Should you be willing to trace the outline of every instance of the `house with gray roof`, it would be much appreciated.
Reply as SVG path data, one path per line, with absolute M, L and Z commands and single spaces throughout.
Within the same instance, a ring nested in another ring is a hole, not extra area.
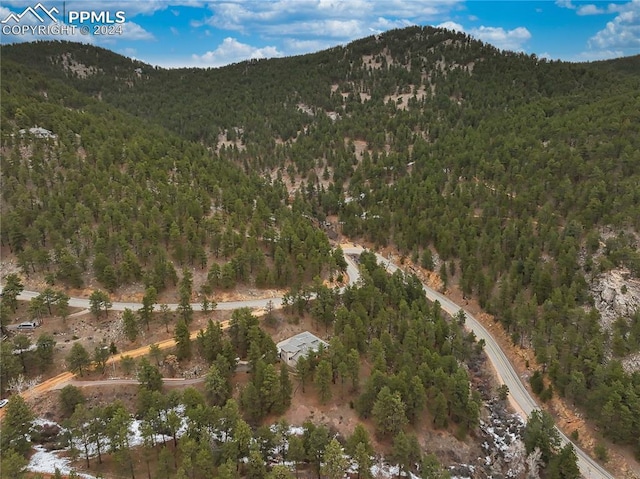
M 329 344 L 308 331 L 305 331 L 276 344 L 279 356 L 284 363 L 293 368 L 296 366 L 297 362 L 300 357 L 306 357 L 310 351 L 317 351 L 321 345 L 326 348 Z

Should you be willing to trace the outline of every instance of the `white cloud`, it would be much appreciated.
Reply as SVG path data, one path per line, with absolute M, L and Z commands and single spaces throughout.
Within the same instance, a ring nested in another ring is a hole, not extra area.
M 460 24 L 452 21 L 447 21 L 436 25 L 436 28 L 442 28 L 458 32 L 465 32 L 465 31 L 464 27 Z
M 214 15 L 201 22 L 193 21 L 191 25 L 197 27 L 203 25 L 207 25 L 225 30 L 229 30 L 241 32 L 246 32 L 257 24 L 273 20 L 280 12 L 276 10 L 266 10 L 260 11 L 247 9 L 244 4 L 236 3 L 214 3 L 209 7 L 214 11 Z M 261 2 L 255 5 L 250 3 L 248 6 L 261 8 L 264 5 L 271 4 L 271 2 Z
M 377 14 L 405 18 L 417 23 L 425 23 L 435 20 L 439 15 L 464 8 L 462 1 L 458 0 L 389 0 L 387 1 L 374 1 Z
M 201 0 L 152 0 L 138 1 L 116 0 L 85 0 L 82 4 L 82 8 L 85 9 L 93 7 L 102 10 L 106 10 L 115 11 L 120 10 L 126 13 L 127 18 L 131 18 L 140 15 L 151 15 L 157 11 L 164 10 L 170 7 L 201 7 L 205 6 L 205 2 Z M 72 3 L 67 7 L 72 9 Z
M 556 5 L 563 8 L 574 9 L 578 8 L 574 5 L 573 4 L 571 0 L 556 0 Z
M 506 30 L 501 27 L 494 27 L 482 26 L 475 28 L 465 29 L 461 24 L 451 21 L 447 21 L 437 25 L 438 28 L 443 28 L 454 31 L 466 33 L 478 39 L 491 44 L 500 49 L 506 50 L 521 51 L 525 43 L 531 39 L 531 34 L 527 28 L 523 27 L 518 27 L 510 30 Z
M 235 37 L 239 34 L 254 37 L 259 37 L 268 44 L 277 44 L 286 55 L 310 52 L 309 47 L 314 45 L 321 49 L 392 29 L 433 22 L 456 10 L 463 8 L 463 0 L 277 0 L 262 1 L 228 0 L 207 3 L 211 15 L 192 20 L 190 24 L 193 28 L 202 29 L 205 36 L 207 27 L 232 32 L 230 36 Z
M 480 27 L 471 29 L 467 32 L 471 35 L 483 41 L 490 43 L 500 49 L 517 51 L 522 49 L 524 44 L 531 38 L 531 33 L 524 27 L 520 27 L 510 30 L 506 30 L 501 27 L 491 27 L 480 26 Z
M 597 15 L 605 13 L 605 10 L 593 4 L 589 4 L 581 6 L 577 9 L 577 14 L 582 16 L 591 15 Z
M 623 51 L 617 50 L 590 50 L 588 51 L 582 52 L 570 59 L 570 61 L 581 62 L 586 62 L 611 59 L 618 58 L 624 56 Z
M 115 40 L 153 40 L 154 36 L 138 24 L 133 22 L 128 21 L 123 24 L 123 34 L 113 38 Z
M 126 47 L 121 50 L 121 53 L 126 56 L 134 59 L 136 58 L 137 50 L 134 48 L 130 47 Z
M 250 59 L 258 59 L 284 56 L 275 46 L 267 46 L 259 48 L 246 44 L 240 42 L 234 38 L 226 37 L 223 41 L 215 50 L 209 51 L 202 55 L 192 54 L 192 63 L 194 66 L 207 67 L 217 67 Z
M 608 5 L 607 10 L 608 13 L 620 13 L 631 10 L 632 11 L 638 8 L 640 1 L 638 0 L 632 0 L 627 3 L 612 3 Z
M 113 11 L 124 11 L 128 19 L 140 15 L 151 15 L 157 11 L 164 10 L 170 7 L 204 7 L 207 2 L 202 0 L 147 0 L 141 1 L 119 0 L 84 0 L 81 2 L 68 1 L 66 6 L 67 10 L 78 9 L 89 10 L 91 9 Z M 35 3 L 40 0 L 3 0 L 3 5 L 9 5 L 18 9 L 24 8 Z M 61 12 L 61 1 L 50 2 L 55 4 Z M 47 1 L 43 0 L 43 2 L 47 7 Z
M 178 36 L 179 34 L 179 30 L 175 27 L 171 26 L 173 27 L 170 27 L 170 31 L 174 36 Z
M 273 35 L 279 34 L 287 36 L 318 37 L 327 37 L 337 39 L 349 39 L 361 37 L 368 34 L 366 26 L 362 21 L 353 19 L 349 20 L 323 19 L 325 20 L 309 21 L 292 23 L 288 25 L 277 25 L 265 26 L 264 31 L 266 34 Z
M 614 19 L 608 22 L 605 27 L 590 38 L 588 44 L 590 49 L 595 50 L 605 50 L 614 51 L 627 49 L 632 50 L 636 53 L 640 46 L 640 0 L 635 0 L 628 3 L 615 5 L 615 10 L 618 14 Z
M 330 18 L 302 20 L 283 23 L 264 24 L 259 28 L 259 32 L 267 37 L 274 36 L 283 36 L 298 40 L 316 40 L 322 43 L 330 43 L 335 44 L 335 40 L 346 42 L 367 36 L 372 33 L 380 33 L 387 30 L 406 27 L 415 23 L 405 19 L 391 19 L 381 16 L 374 19 L 342 18 Z
M 0 6 L 0 20 L 1 18 L 3 20 L 7 18 L 10 13 L 13 13 L 9 9 L 1 5 Z
M 373 3 L 360 0 L 318 0 L 317 5 L 317 11 L 333 16 L 353 15 L 354 13 L 358 16 L 371 13 L 374 7 Z
M 287 54 L 295 55 L 315 52 L 327 49 L 335 45 L 334 42 L 319 40 L 301 40 L 288 38 L 283 41 L 283 46 L 286 50 Z
M 462 0 L 388 0 L 384 1 L 358 0 L 273 0 L 275 1 L 247 2 L 236 1 L 224 2 L 213 2 L 209 6 L 214 15 L 201 20 L 192 22 L 192 26 L 197 27 L 207 25 L 227 30 L 256 34 L 268 34 L 275 29 L 279 31 L 283 29 L 298 30 L 320 18 L 325 22 L 334 21 L 342 23 L 359 21 L 363 24 L 361 29 L 348 36 L 349 40 L 357 38 L 359 33 L 365 32 L 370 28 L 376 28 L 375 24 L 381 19 L 395 18 L 390 28 L 423 23 L 460 6 Z
M 378 17 L 376 21 L 371 24 L 370 28 L 377 29 L 383 31 L 387 30 L 394 29 L 404 28 L 408 26 L 413 25 L 413 23 L 405 19 L 390 20 L 386 18 L 382 17 Z
M 588 50 L 573 57 L 572 61 L 592 61 L 618 57 L 626 55 L 637 54 L 640 49 L 640 0 L 632 0 L 625 3 L 610 3 L 605 8 L 604 4 L 589 4 L 575 5 L 569 0 L 557 0 L 555 5 L 576 10 L 576 14 L 581 16 L 611 14 L 617 14 L 614 18 L 606 23 L 605 27 L 599 31 L 588 40 Z

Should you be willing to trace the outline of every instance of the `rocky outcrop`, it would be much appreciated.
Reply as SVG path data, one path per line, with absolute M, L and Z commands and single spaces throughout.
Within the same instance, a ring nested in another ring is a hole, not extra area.
M 640 371 L 640 353 L 636 353 L 628 356 L 621 361 L 624 370 L 630 373 L 634 371 Z
M 591 293 L 594 299 L 594 304 L 600 313 L 602 320 L 603 329 L 610 329 L 612 323 L 619 317 L 628 317 L 634 314 L 640 307 L 640 280 L 631 277 L 627 270 L 618 269 L 609 271 L 600 275 L 592 282 L 591 289 Z

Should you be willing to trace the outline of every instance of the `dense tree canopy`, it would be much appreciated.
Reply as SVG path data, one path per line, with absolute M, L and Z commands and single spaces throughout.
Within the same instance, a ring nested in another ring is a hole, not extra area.
M 626 373 L 617 359 L 640 348 L 637 313 L 614 323 L 611 332 L 603 330 L 589 294 L 589 281 L 617 266 L 640 276 L 638 233 L 640 229 L 640 80 L 637 58 L 575 65 L 499 50 L 458 32 L 411 26 L 310 55 L 244 63 L 213 70 L 155 68 L 88 45 L 48 42 L 2 46 L 2 145 L 3 213 L 0 220 L 0 240 L 16 257 L 25 276 L 41 272 L 52 282 L 80 287 L 87 272 L 108 292 L 124 284 L 144 283 L 148 304 L 169 285 L 184 284 L 185 270 L 206 270 L 205 295 L 240 284 L 294 288 L 345 269 L 320 226 L 379 247 L 389 246 L 440 275 L 445 286 L 456 283 L 467 298 L 472 295 L 503 324 L 515 343 L 532 348 L 554 390 L 584 409 L 611 440 L 640 447 L 640 373 Z M 324 401 L 330 400 L 326 371 L 331 368 L 331 382 L 348 375 L 354 390 L 362 389 L 355 405 L 362 416 L 369 418 L 383 388 L 402 400 L 408 420 L 426 409 L 436 427 L 472 427 L 477 421 L 478 405 L 457 362 L 471 355 L 471 342 L 455 324 L 441 320 L 438 310 L 422 300 L 415 279 L 387 278 L 364 257 L 365 287 L 348 291 L 340 302 L 322 288 L 311 313 L 318 323 L 334 330 L 340 342 L 331 346 L 318 373 L 315 363 L 301 364 L 305 382 L 317 377 Z M 254 378 L 244 400 L 256 406 L 254 420 L 276 406 L 278 372 L 270 359 L 259 359 L 273 349 L 256 335 L 248 318 L 236 318 L 231 339 L 234 348 L 251 362 Z M 20 278 L 13 278 L 0 312 L 15 311 Z M 372 375 L 359 385 L 356 357 L 372 363 Z M 30 306 L 34 318 L 52 305 L 47 294 Z M 40 138 L 27 131 L 37 125 L 51 130 L 56 138 Z M 81 76 L 68 68 L 69 57 L 91 72 Z M 181 287 L 182 300 L 187 303 L 192 289 Z M 183 340 L 181 356 L 189 357 L 188 342 Z M 188 325 L 190 312 L 179 312 Z M 217 360 L 209 347 L 208 362 Z

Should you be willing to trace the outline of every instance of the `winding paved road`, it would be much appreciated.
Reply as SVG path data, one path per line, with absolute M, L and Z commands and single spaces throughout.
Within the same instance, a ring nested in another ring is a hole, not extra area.
M 485 339 L 485 351 L 502 382 L 509 387 L 510 401 L 518 413 L 525 419 L 530 416 L 533 410 L 540 409 L 534 398 L 530 394 L 519 377 L 516 371 L 498 344 L 484 326 L 471 314 L 464 310 L 466 326 L 473 331 L 478 340 Z M 612 475 L 568 438 L 563 432 L 556 428 L 558 431 L 563 444 L 572 443 L 576 453 L 578 466 L 583 477 L 589 479 L 615 479 Z M 423 288 L 428 298 L 433 301 L 438 301 L 443 309 L 452 316 L 458 313 L 462 308 L 442 294 L 423 284 Z M 376 254 L 379 263 L 385 266 L 391 274 L 400 268 L 380 254 Z
M 485 350 L 500 379 L 509 389 L 511 404 L 525 420 L 533 411 L 540 408 L 531 396 L 508 359 L 486 328 L 470 314 L 464 310 L 467 327 L 474 332 L 477 338 L 485 340 Z M 615 478 L 574 443 L 558 429 L 562 443 L 572 443 L 575 449 L 582 476 L 588 479 L 613 479 Z M 216 309 L 231 310 L 245 307 L 261 309 L 271 302 L 274 308 L 281 308 L 283 298 L 265 298 L 252 300 L 225 302 L 218 303 Z M 64 373 L 22 393 L 25 399 L 34 397 L 45 391 L 57 388 L 72 381 L 75 376 L 71 373 Z M 358 255 L 365 250 L 359 246 L 341 245 L 348 265 L 347 272 L 350 286 L 357 283 L 360 277 L 358 269 L 348 255 Z M 423 289 L 430 300 L 439 302 L 443 310 L 452 315 L 457 314 L 462 308 L 438 292 L 423 284 Z M 132 351 L 124 352 L 109 359 L 108 363 L 119 361 L 123 355 L 135 357 L 147 354 L 150 348 L 146 346 Z M 139 303 L 113 302 L 111 309 L 121 311 L 126 308 L 136 310 L 143 306 Z M 379 263 L 385 266 L 390 273 L 397 271 L 399 267 L 388 259 L 379 254 L 375 254 Z M 90 308 L 89 299 L 71 298 L 68 304 L 73 307 Z M 25 290 L 17 299 L 29 300 L 40 293 Z M 163 349 L 171 347 L 176 343 L 170 339 L 157 344 Z M 201 304 L 191 304 L 194 311 L 201 311 Z M 177 310 L 177 304 L 168 304 L 169 310 Z M 228 321 L 223 324 L 223 329 L 228 328 Z M 193 339 L 198 332 L 192 332 Z M 113 384 L 113 380 L 105 382 Z

